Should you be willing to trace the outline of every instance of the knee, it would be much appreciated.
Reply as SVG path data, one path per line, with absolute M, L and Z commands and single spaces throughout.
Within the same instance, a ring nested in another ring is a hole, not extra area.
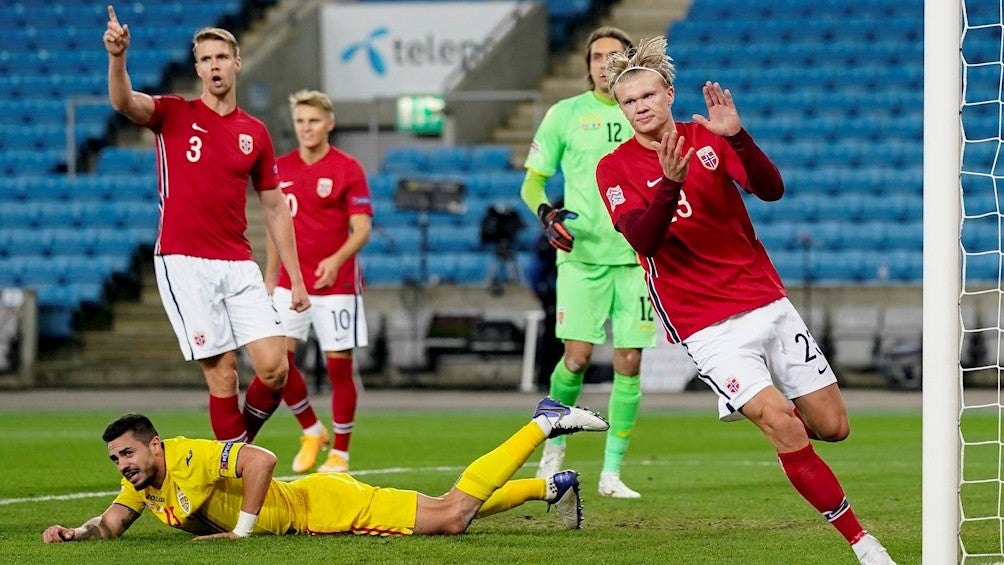
M 566 348 L 564 358 L 564 363 L 567 369 L 573 373 L 580 373 L 586 370 L 590 363 L 591 359 L 591 349 L 587 348 Z
M 622 375 L 631 377 L 638 376 L 640 372 L 641 356 L 641 350 L 637 349 L 616 349 L 614 359 L 614 368 L 617 373 Z
M 256 368 L 258 378 L 270 388 L 277 389 L 284 387 L 288 376 L 288 365 L 284 357 L 280 362 L 261 367 Z
M 817 426 L 821 429 L 813 429 L 820 440 L 828 442 L 839 442 L 844 440 L 850 435 L 850 428 L 849 423 L 846 418 L 837 418 L 832 422 L 828 422 L 822 426 Z

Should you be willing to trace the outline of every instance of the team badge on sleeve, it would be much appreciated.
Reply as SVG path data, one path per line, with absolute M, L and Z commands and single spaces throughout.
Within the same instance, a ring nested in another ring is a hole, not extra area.
M 319 197 L 324 198 L 328 197 L 331 193 L 333 188 L 333 183 L 332 179 L 328 178 L 319 178 L 317 184 L 316 191 Z
M 607 188 L 605 194 L 606 198 L 610 205 L 611 210 L 614 210 L 617 206 L 626 202 L 621 186 L 617 185 L 612 187 Z
M 243 154 L 248 155 L 253 151 L 253 139 L 251 135 L 247 134 L 239 134 L 239 148 Z
M 711 146 L 705 146 L 700 149 L 696 153 L 702 165 L 707 169 L 712 171 L 717 169 L 719 162 L 719 158 Z

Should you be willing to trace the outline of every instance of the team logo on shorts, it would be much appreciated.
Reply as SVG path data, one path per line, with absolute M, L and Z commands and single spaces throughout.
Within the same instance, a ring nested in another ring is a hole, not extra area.
M 333 187 L 333 183 L 332 179 L 328 178 L 319 178 L 317 184 L 316 191 L 319 197 L 324 198 L 328 197 L 332 192 Z
M 251 135 L 247 134 L 239 134 L 239 148 L 244 155 L 249 155 L 253 150 L 253 139 Z
M 192 337 L 192 343 L 199 347 L 204 347 L 206 344 L 206 337 L 205 332 L 201 331 L 197 331 Z
M 702 165 L 709 170 L 716 170 L 719 163 L 719 158 L 713 149 L 709 146 L 705 146 L 700 149 L 696 153 Z
M 738 393 L 741 387 L 741 385 L 737 378 L 731 377 L 726 381 L 725 385 L 727 390 L 733 395 Z
M 616 206 L 626 202 L 621 186 L 617 185 L 612 187 L 607 188 L 605 194 L 610 206 L 611 210 L 615 210 Z
M 564 323 L 566 310 L 563 306 L 557 310 L 556 315 L 556 324 L 561 325 Z
M 178 490 L 177 495 L 177 499 L 181 508 L 186 514 L 190 513 L 191 507 L 190 501 L 186 494 L 180 490 Z

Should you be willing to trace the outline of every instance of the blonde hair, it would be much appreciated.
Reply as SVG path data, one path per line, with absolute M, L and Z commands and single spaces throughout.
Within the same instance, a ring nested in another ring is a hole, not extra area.
M 605 73 L 609 81 L 611 94 L 616 98 L 615 88 L 618 81 L 625 76 L 632 75 L 642 71 L 654 72 L 660 75 L 667 85 L 673 86 L 676 74 L 676 70 L 671 58 L 666 54 L 667 42 L 665 36 L 657 36 L 641 41 L 637 49 L 632 52 L 611 54 L 608 59 Z
M 232 49 L 236 57 L 240 56 L 238 43 L 234 35 L 230 32 L 224 29 L 215 27 L 205 27 L 196 31 L 192 41 L 193 45 L 192 49 L 193 55 L 199 43 L 208 40 L 218 40 L 227 43 Z
M 323 92 L 316 90 L 302 89 L 289 96 L 288 100 L 291 112 L 297 105 L 307 105 L 318 109 L 326 113 L 330 118 L 334 118 L 333 104 L 329 96 Z

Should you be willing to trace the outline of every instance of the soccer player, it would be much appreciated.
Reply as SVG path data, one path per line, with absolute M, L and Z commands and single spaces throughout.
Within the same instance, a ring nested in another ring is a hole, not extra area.
M 196 32 L 192 41 L 196 72 L 202 82 L 202 95 L 191 100 L 169 95 L 152 96 L 133 90 L 125 61 L 131 38 L 128 26 L 120 24 L 112 6 L 108 6 L 108 23 L 103 39 L 109 57 L 108 80 L 111 107 L 155 133 L 161 209 L 160 228 L 154 251 L 155 269 L 161 298 L 186 360 L 199 361 L 208 385 L 210 422 L 216 439 L 235 441 L 246 439 L 245 417 L 240 409 L 236 349 L 244 347 L 258 376 L 265 384 L 266 393 L 245 398 L 245 409 L 263 419 L 277 408 L 288 371 L 281 323 L 245 237 L 247 186 L 249 178 L 258 195 L 269 231 L 283 261 L 293 271 L 291 308 L 299 312 L 310 306 L 299 268 L 289 208 L 277 186 L 272 142 L 264 124 L 237 107 L 235 82 L 242 65 L 236 40 L 230 32 L 219 28 L 204 28 Z
M 123 534 L 147 507 L 164 524 L 205 537 L 241 538 L 252 534 L 330 534 L 347 532 L 372 535 L 455 534 L 466 532 L 472 520 L 505 511 L 533 499 L 556 505 L 566 528 L 579 529 L 582 517 L 577 472 L 568 469 L 545 479 L 510 479 L 545 438 L 582 431 L 602 431 L 608 428 L 606 421 L 593 412 L 545 398 L 538 403 L 532 419 L 498 447 L 470 464 L 447 494 L 437 498 L 409 490 L 376 487 L 357 481 L 345 473 L 316 473 L 288 483 L 272 478 L 277 459 L 272 453 L 255 445 L 178 437 L 162 440 L 148 417 L 129 413 L 108 425 L 102 437 L 107 443 L 109 457 L 123 477 L 119 494 L 105 512 L 72 529 L 53 524 L 41 535 L 45 543 L 114 538 Z
M 634 129 L 634 136 L 600 161 L 596 173 L 599 189 L 613 223 L 642 258 L 651 297 L 670 340 L 682 343 L 698 365 L 700 377 L 718 394 L 720 419 L 727 421 L 745 417 L 755 424 L 776 449 L 781 467 L 796 490 L 844 536 L 863 565 L 893 564 L 884 547 L 861 526 L 833 472 L 814 451 L 809 438 L 840 442 L 850 434 L 846 409 L 833 371 L 788 298 L 783 285 L 755 231 L 736 185 L 766 202 L 780 199 L 785 189 L 779 171 L 743 127 L 730 91 L 711 81 L 702 86 L 708 116 L 694 115 L 692 122 L 676 122 L 673 116 L 675 67 L 666 53 L 666 38 L 658 37 L 643 42 L 633 56 L 613 55 L 606 66 L 612 93 Z
M 550 396 L 567 404 L 574 404 L 582 390 L 583 377 L 591 360 L 594 345 L 606 342 L 605 321 L 611 319 L 614 345 L 613 382 L 607 411 L 611 426 L 607 436 L 598 491 L 603 497 L 638 498 L 640 494 L 623 483 L 619 475 L 642 398 L 640 383 L 641 349 L 655 346 L 654 319 L 640 266 L 633 250 L 611 224 L 596 190 L 595 169 L 599 159 L 631 136 L 630 125 L 609 94 L 604 68 L 608 55 L 632 49 L 630 37 L 617 27 L 602 27 L 593 31 L 587 40 L 586 61 L 590 90 L 560 101 L 549 109 L 535 134 L 524 166 L 528 169 L 521 190 L 522 199 L 539 217 L 550 242 L 557 250 L 556 317 L 555 336 L 564 342 L 564 353 L 550 376 Z M 546 442 L 537 476 L 548 476 L 561 468 L 565 451 L 565 437 Z M 553 208 L 545 193 L 546 180 L 560 168 L 564 177 L 564 207 Z
M 289 308 L 292 297 L 289 272 L 280 267 L 276 245 L 269 239 L 265 276 L 266 286 L 272 288 L 273 301 L 280 312 L 287 338 L 289 374 L 282 398 L 297 417 L 303 429 L 301 447 L 292 464 L 293 472 L 304 473 L 312 469 L 319 452 L 328 444 L 328 434 L 311 407 L 305 383 L 293 360 L 297 341 L 305 341 L 312 325 L 326 359 L 326 368 L 332 388 L 331 404 L 334 440 L 326 461 L 318 468 L 319 472 L 348 472 L 349 447 L 358 395 L 353 374 L 353 348 L 369 345 L 362 296 L 363 288 L 362 275 L 356 255 L 369 239 L 373 212 L 365 174 L 359 161 L 329 144 L 329 136 L 335 125 L 333 105 L 327 94 L 314 90 L 301 90 L 290 96 L 289 103 L 299 148 L 277 158 L 280 184 L 291 210 L 301 271 L 310 296 L 311 310 L 300 313 Z M 249 387 L 249 393 L 260 380 L 256 378 Z

